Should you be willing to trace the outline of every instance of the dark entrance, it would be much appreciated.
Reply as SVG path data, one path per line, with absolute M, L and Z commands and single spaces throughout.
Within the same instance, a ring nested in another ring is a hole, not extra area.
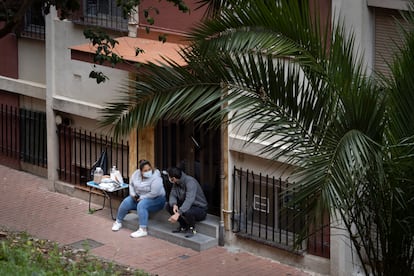
M 220 168 L 221 154 L 220 131 L 212 129 L 206 129 L 201 127 L 197 127 L 191 123 L 173 122 L 164 120 L 157 125 L 155 135 L 155 150 L 155 162 L 161 169 L 165 169 L 171 166 L 176 166 L 181 168 L 186 173 L 196 178 L 201 185 L 207 198 L 209 205 L 209 214 L 220 215 Z

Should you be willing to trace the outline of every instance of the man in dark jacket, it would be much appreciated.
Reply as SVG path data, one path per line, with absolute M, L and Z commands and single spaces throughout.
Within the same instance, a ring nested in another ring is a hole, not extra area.
M 169 180 L 173 185 L 171 191 L 167 208 L 172 217 L 168 218 L 170 222 L 174 222 L 178 221 L 180 225 L 178 229 L 173 231 L 174 233 L 185 232 L 187 237 L 191 237 L 196 234 L 195 225 L 195 221 L 200 221 L 205 219 L 207 214 L 208 204 L 202 189 L 200 185 L 196 179 L 184 173 L 181 169 L 174 167 L 167 169 Z

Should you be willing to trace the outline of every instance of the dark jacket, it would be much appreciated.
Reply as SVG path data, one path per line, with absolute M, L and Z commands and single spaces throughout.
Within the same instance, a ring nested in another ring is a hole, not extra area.
M 196 179 L 184 173 L 183 172 L 178 184 L 173 184 L 173 186 L 169 198 L 169 203 L 171 207 L 179 202 L 183 204 L 179 208 L 179 213 L 181 214 L 187 212 L 192 206 L 196 206 L 207 209 L 208 204 L 202 189 L 200 185 Z

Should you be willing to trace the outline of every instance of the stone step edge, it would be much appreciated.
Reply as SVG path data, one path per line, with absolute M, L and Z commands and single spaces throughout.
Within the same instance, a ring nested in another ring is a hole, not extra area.
M 218 238 L 219 226 L 219 222 L 218 218 L 210 215 L 208 215 L 206 219 L 202 221 L 196 223 L 196 228 L 198 232 L 214 238 Z M 171 225 L 168 221 L 169 214 L 164 211 L 158 211 L 160 212 L 150 214 L 149 221 L 149 228 L 153 222 L 162 223 L 166 225 L 171 226 L 171 230 L 178 227 L 178 224 Z M 127 214 L 124 220 L 127 223 L 131 224 L 131 230 L 137 227 L 137 216 L 136 212 L 131 212 Z
M 219 230 L 219 218 L 211 215 L 207 215 L 206 219 L 202 221 L 197 222 L 196 224 L 196 228 L 197 228 L 199 232 L 215 238 L 218 238 Z M 168 224 L 170 223 L 168 221 L 169 215 L 167 212 L 163 212 L 161 211 L 154 214 L 150 215 L 150 219 L 164 223 L 164 222 Z
M 150 235 L 170 242 L 184 247 L 190 248 L 197 251 L 202 251 L 218 245 L 218 239 L 205 235 L 201 233 L 197 233 L 194 237 L 186 238 L 183 233 L 172 233 L 170 228 L 165 229 L 166 225 L 156 223 L 151 226 L 150 225 L 148 230 Z

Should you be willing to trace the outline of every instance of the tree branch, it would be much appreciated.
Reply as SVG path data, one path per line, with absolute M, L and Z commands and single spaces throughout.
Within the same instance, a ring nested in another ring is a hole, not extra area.
M 30 8 L 33 2 L 33 0 L 22 0 L 20 7 L 17 11 L 9 21 L 6 21 L 5 25 L 0 29 L 0 38 L 4 37 L 8 34 L 15 30 L 15 29 L 21 22 L 28 9 Z

